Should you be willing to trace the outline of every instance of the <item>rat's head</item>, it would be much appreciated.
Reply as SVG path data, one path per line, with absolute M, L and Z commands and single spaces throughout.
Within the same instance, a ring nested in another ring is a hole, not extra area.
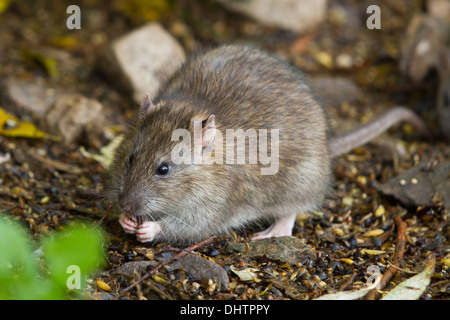
M 144 98 L 138 118 L 117 149 L 115 159 L 110 168 L 109 199 L 131 217 L 135 217 L 138 223 L 147 220 L 160 222 L 162 229 L 161 236 L 173 242 L 179 242 L 183 239 L 203 238 L 216 231 L 217 219 L 214 213 L 218 211 L 217 207 L 225 197 L 226 183 L 214 183 L 219 180 L 214 176 L 223 174 L 220 167 L 213 164 L 204 164 L 204 150 L 213 144 L 215 133 L 215 115 L 193 114 L 188 104 L 197 103 L 189 100 L 175 99 L 161 100 L 153 104 L 148 96 Z

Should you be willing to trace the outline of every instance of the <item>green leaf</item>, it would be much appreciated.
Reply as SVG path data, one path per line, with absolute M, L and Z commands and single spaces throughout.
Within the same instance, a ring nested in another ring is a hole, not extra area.
M 102 229 L 96 229 L 85 226 L 79 223 L 75 223 L 64 230 L 59 231 L 43 239 L 42 244 L 45 260 L 50 271 L 50 277 L 54 279 L 58 286 L 67 288 L 67 282 L 71 274 L 71 267 L 79 268 L 81 275 L 80 279 L 82 288 L 84 286 L 86 277 L 96 269 L 100 268 L 104 262 L 104 258 L 103 245 L 105 237 Z
M 38 264 L 32 257 L 32 249 L 30 244 L 30 240 L 26 233 L 24 228 L 20 226 L 17 222 L 11 221 L 4 215 L 0 213 L 0 299 L 13 299 L 22 297 L 22 288 L 26 287 L 29 282 L 35 279 L 38 268 Z

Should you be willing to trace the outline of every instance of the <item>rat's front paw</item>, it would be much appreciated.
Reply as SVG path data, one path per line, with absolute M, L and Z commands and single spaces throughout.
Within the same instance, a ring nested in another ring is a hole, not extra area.
M 132 234 L 136 233 L 138 226 L 135 220 L 131 218 L 127 215 L 123 213 L 123 214 L 120 215 L 119 222 L 122 227 L 126 233 L 128 233 Z
M 152 221 L 146 221 L 141 224 L 138 228 L 136 232 L 137 240 L 141 242 L 147 242 L 152 241 L 161 230 L 161 227 L 159 223 Z

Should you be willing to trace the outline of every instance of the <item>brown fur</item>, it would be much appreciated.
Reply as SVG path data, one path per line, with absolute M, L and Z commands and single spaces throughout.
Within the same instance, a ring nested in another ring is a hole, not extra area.
M 274 219 L 280 216 L 305 212 L 320 207 L 330 180 L 330 165 L 327 141 L 327 126 L 323 110 L 313 98 L 299 73 L 277 58 L 255 48 L 240 46 L 222 46 L 205 54 L 194 57 L 185 64 L 153 101 L 157 110 L 138 119 L 117 151 L 115 160 L 110 170 L 109 196 L 116 205 L 124 197 L 135 205 L 134 214 L 141 219 L 157 220 L 161 225 L 162 231 L 158 239 L 177 244 L 197 241 L 211 234 L 226 232 L 233 228 L 240 228 L 253 221 Z M 158 177 L 154 173 L 163 161 L 169 161 L 172 148 L 178 143 L 170 140 L 174 129 L 184 128 L 192 131 L 193 119 L 206 120 L 210 114 L 214 114 L 216 126 L 225 136 L 226 129 L 279 129 L 279 169 L 276 175 L 260 175 L 260 164 L 206 164 L 176 165 L 167 177 Z M 133 153 L 133 163 L 129 166 L 129 156 Z

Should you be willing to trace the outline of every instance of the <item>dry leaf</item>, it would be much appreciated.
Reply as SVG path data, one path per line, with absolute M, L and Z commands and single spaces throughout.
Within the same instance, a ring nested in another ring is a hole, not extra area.
M 34 124 L 27 122 L 22 122 L 17 118 L 7 112 L 0 107 L 0 135 L 12 137 L 33 138 L 37 139 L 44 138 L 53 138 L 50 135 L 39 130 Z
M 417 275 L 412 277 L 398 285 L 383 297 L 381 300 L 416 300 L 423 294 L 430 282 L 431 277 L 433 274 L 436 260 L 433 255 L 429 260 L 425 268 L 422 272 Z
M 250 268 L 252 267 L 246 268 L 241 270 L 236 268 L 232 265 L 231 264 L 230 269 L 237 275 L 238 275 L 241 280 L 246 281 L 253 281 L 258 282 L 260 281 L 255 273 L 256 271 L 260 271 L 256 268 Z
M 108 168 L 110 165 L 112 163 L 116 148 L 120 145 L 124 136 L 125 135 L 120 135 L 115 138 L 107 145 L 101 148 L 100 150 L 100 154 L 91 154 L 85 150 L 86 149 L 82 146 L 80 147 L 80 151 L 82 155 L 88 158 L 94 159 L 95 160 L 103 165 L 103 167 Z
M 372 285 L 364 289 L 353 291 L 346 291 L 340 292 L 333 294 L 328 294 L 320 297 L 314 300 L 355 300 L 365 296 L 369 291 L 376 288 L 381 280 L 382 276 L 382 275 L 377 276 L 377 277 Z

